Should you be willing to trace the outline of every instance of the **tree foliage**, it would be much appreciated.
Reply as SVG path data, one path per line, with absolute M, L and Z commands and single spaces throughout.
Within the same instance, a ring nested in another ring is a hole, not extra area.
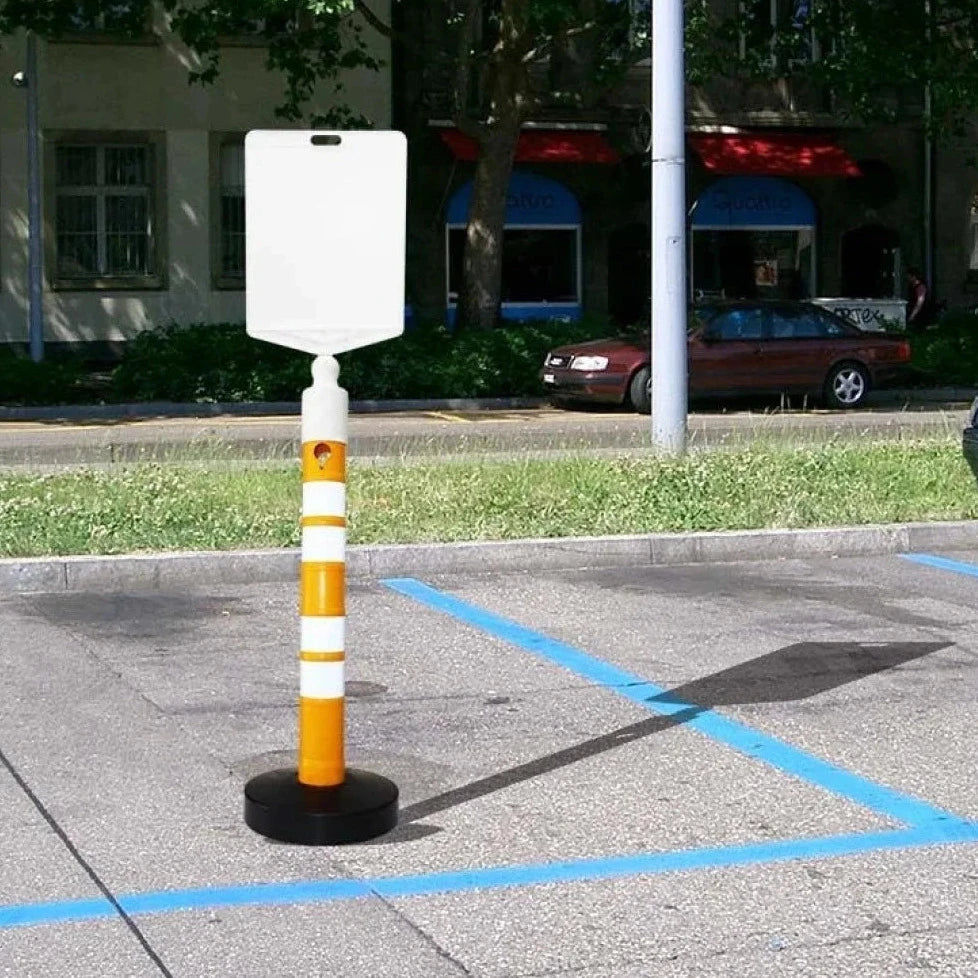
M 930 101 L 927 123 L 937 135 L 956 134 L 978 109 L 978 62 L 975 45 L 978 34 L 978 0 L 777 0 L 773 19 L 770 0 L 749 0 L 720 13 L 710 0 L 687 0 L 687 55 L 691 82 L 702 84 L 718 74 L 758 82 L 790 78 L 811 83 L 829 95 L 832 113 L 870 124 L 920 116 L 924 90 L 929 91 Z

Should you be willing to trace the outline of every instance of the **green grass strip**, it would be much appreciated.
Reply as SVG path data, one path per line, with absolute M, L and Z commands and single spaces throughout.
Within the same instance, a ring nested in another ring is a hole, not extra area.
M 520 458 L 509 461 L 444 461 L 382 466 L 350 465 L 348 506 L 350 543 L 397 543 L 760 528 L 785 528 L 978 518 L 978 488 L 962 456 L 958 439 L 950 437 L 918 442 L 843 442 L 811 447 L 764 447 L 694 454 L 682 460 L 581 458 L 550 460 Z M 79 470 L 58 474 L 0 474 L 0 555 L 11 557 L 297 546 L 300 488 L 298 465 L 211 466 L 141 464 L 108 470 Z

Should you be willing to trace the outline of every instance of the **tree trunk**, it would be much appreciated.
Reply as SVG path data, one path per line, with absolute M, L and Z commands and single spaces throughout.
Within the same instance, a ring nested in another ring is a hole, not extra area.
M 472 329 L 491 329 L 498 322 L 501 299 L 502 250 L 508 188 L 520 127 L 519 118 L 496 124 L 481 145 L 475 173 L 463 255 L 463 277 L 458 306 L 458 327 Z
M 486 78 L 486 122 L 481 126 L 478 161 L 475 172 L 463 256 L 463 278 L 458 306 L 458 324 L 464 328 L 491 329 L 498 321 L 501 296 L 503 236 L 509 182 L 521 126 L 531 101 L 525 58 L 532 42 L 529 32 L 526 0 L 500 0 L 498 35 L 493 45 Z

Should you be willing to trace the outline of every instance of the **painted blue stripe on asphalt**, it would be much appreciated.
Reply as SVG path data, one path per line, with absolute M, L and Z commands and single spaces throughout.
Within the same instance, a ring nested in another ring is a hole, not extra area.
M 599 685 L 608 688 L 654 713 L 666 716 L 682 713 L 691 714 L 683 723 L 710 738 L 786 773 L 862 806 L 882 816 L 908 825 L 921 827 L 942 823 L 961 823 L 958 817 L 925 802 L 871 781 L 708 709 L 674 699 L 666 689 L 649 683 L 645 679 L 505 618 L 475 606 L 414 579 L 385 579 L 386 586 L 427 606 L 537 655 Z
M 344 902 L 376 895 L 391 899 L 597 880 L 847 856 L 927 846 L 978 842 L 978 825 L 959 822 L 952 825 L 810 839 L 796 839 L 725 847 L 639 854 L 545 864 L 521 865 L 358 880 L 324 880 L 152 892 L 119 897 L 119 903 L 128 914 L 134 915 L 213 910 L 232 907 Z M 0 907 L 0 929 L 113 917 L 114 910 L 106 900 L 78 900 L 53 903 Z
M 0 906 L 0 929 L 47 924 L 57 924 L 81 921 L 88 921 L 116 916 L 117 911 L 106 898 L 73 900 L 34 904 Z
M 905 560 L 922 565 L 978 578 L 978 566 L 971 564 L 934 555 L 910 553 L 901 555 Z

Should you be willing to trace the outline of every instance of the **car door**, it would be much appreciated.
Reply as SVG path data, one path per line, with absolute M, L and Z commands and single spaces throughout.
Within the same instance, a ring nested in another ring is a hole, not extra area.
M 768 338 L 764 346 L 764 368 L 765 386 L 773 391 L 792 391 L 813 390 L 820 387 L 825 377 L 825 347 L 826 329 L 818 310 L 811 306 L 799 305 L 780 305 L 771 307 Z
M 764 343 L 766 312 L 762 306 L 737 306 L 718 310 L 690 339 L 688 360 L 690 393 L 700 395 L 740 394 L 753 389 L 757 386 L 758 368 Z
M 776 391 L 807 391 L 820 389 L 832 359 L 833 336 L 841 335 L 842 330 L 829 315 L 814 306 L 804 305 L 774 306 L 770 311 L 769 336 L 765 346 L 764 367 L 768 385 Z

